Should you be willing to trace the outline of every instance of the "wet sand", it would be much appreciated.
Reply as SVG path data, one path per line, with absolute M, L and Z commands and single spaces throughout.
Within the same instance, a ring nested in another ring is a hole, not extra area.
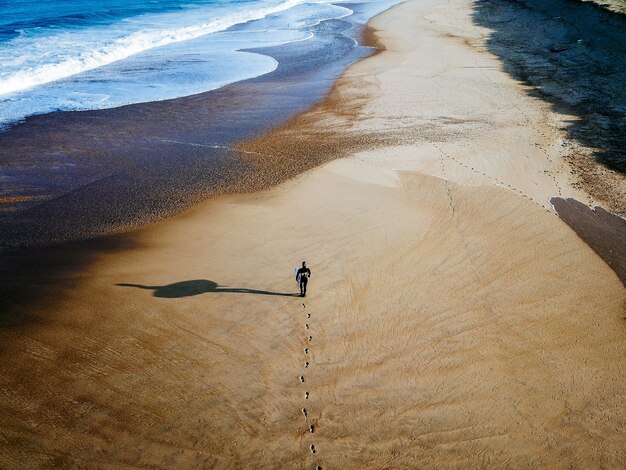
M 313 28 L 314 39 L 305 42 L 252 50 L 275 58 L 280 64 L 274 72 L 205 93 L 177 99 L 125 106 L 120 108 L 78 112 L 61 112 L 31 117 L 0 134 L 0 177 L 3 183 L 0 193 L 0 258 L 4 248 L 44 246 L 124 232 L 171 216 L 213 195 L 251 188 L 248 182 L 254 179 L 257 188 L 259 179 L 254 168 L 231 148 L 237 141 L 254 137 L 307 109 L 323 98 L 341 72 L 350 64 L 372 52 L 354 41 L 362 35 L 363 25 L 356 19 L 325 21 Z M 357 14 L 363 6 L 351 5 Z
M 63 275 L 54 299 L 20 312 L 28 320 L 0 330 L 0 349 L 4 362 L 0 400 L 0 467 L 95 467 L 452 468 L 623 468 L 626 463 L 622 431 L 626 425 L 626 387 L 624 379 L 626 292 L 616 273 L 552 210 L 551 196 L 601 205 L 575 179 L 563 153 L 570 139 L 550 104 L 529 97 L 527 87 L 511 78 L 485 44 L 490 32 L 472 22 L 472 2 L 408 1 L 375 18 L 370 25 L 386 50 L 349 67 L 323 103 L 263 136 L 239 146 L 252 166 L 262 158 L 276 161 L 278 187 L 249 194 L 224 195 L 125 237 L 129 245 L 93 257 L 87 269 Z M 293 268 L 304 258 L 312 270 L 307 299 L 296 298 Z M 303 161 L 324 164 L 296 177 Z

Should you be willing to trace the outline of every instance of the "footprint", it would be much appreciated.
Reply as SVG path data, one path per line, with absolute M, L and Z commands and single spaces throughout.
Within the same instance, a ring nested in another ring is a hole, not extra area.
M 316 470 L 322 470 L 322 467 L 319 465 L 317 465 L 316 468 Z
M 300 380 L 303 384 L 305 380 L 304 381 L 304 376 L 301 375 L 300 378 Z
M 308 329 L 309 329 L 309 324 L 305 324 L 305 328 Z
M 314 433 L 314 426 L 312 425 L 309 426 L 309 431 L 310 433 Z
M 316 450 L 314 445 L 312 444 L 311 443 L 310 448 L 311 451 L 314 455 L 316 452 Z
M 309 363 L 307 360 L 304 364 L 304 367 L 307 368 L 308 368 L 309 364 Z
M 311 316 L 311 314 L 309 313 L 307 313 L 307 318 L 310 318 Z
M 309 391 L 305 392 L 304 397 L 306 399 L 310 398 L 309 397 L 309 392 L 307 392 Z
M 306 419 L 308 415 L 306 408 L 302 408 L 302 412 L 305 418 Z
M 303 308 L 305 308 L 305 304 L 303 303 L 301 304 Z
M 309 352 L 308 348 L 304 348 L 304 353 L 306 354 L 310 353 Z
M 309 336 L 308 339 L 309 342 L 312 341 L 312 336 Z

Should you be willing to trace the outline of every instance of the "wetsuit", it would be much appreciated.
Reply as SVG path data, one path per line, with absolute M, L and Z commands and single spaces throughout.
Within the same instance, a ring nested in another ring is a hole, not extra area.
M 302 297 L 306 295 L 306 288 L 308 280 L 308 279 L 311 275 L 311 272 L 309 268 L 305 267 L 301 267 L 297 272 L 296 276 L 296 280 L 299 280 L 299 284 Z

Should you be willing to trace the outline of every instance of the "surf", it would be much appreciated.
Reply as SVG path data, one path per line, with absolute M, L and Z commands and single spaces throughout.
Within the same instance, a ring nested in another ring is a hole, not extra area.
M 304 0 L 288 0 L 272 6 L 259 7 L 224 15 L 197 24 L 154 31 L 137 31 L 90 50 L 72 51 L 74 43 L 71 32 L 65 32 L 41 39 L 47 42 L 67 43 L 68 52 L 62 52 L 57 55 L 58 62 L 50 61 L 17 69 L 4 74 L 0 79 L 0 96 L 5 96 L 12 93 L 55 81 L 122 60 L 142 52 L 176 43 L 190 40 L 228 29 L 236 25 L 260 19 L 291 8 L 304 2 Z M 22 59 L 14 62 L 32 62 L 38 60 L 35 53 L 40 51 L 42 45 L 40 41 L 30 45 L 34 51 L 26 51 Z M 6 65 L 11 63 L 11 59 L 0 55 Z M 14 48 L 19 47 L 21 40 L 16 38 Z M 80 36 L 85 36 L 81 31 Z

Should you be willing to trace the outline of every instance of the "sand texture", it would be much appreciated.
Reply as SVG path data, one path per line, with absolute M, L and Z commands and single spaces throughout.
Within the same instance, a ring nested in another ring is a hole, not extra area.
M 404 3 L 375 18 L 371 24 L 386 50 L 348 68 L 325 102 L 262 138 L 242 145 L 252 163 L 264 158 L 276 159 L 276 182 L 295 175 L 300 159 L 319 162 L 342 156 L 266 191 L 220 196 L 177 217 L 132 234 L 133 249 L 99 255 L 85 270 L 66 277 L 54 298 L 21 312 L 24 320 L 1 331 L 0 464 L 2 468 L 337 468 L 624 468 L 626 416 L 626 292 L 616 273 L 552 210 L 551 196 L 602 206 L 579 186 L 562 156 L 569 143 L 560 128 L 562 119 L 507 75 L 483 45 L 489 32 L 471 22 L 472 2 L 424 0 Z M 312 271 L 308 297 L 298 299 L 293 269 L 305 258 Z

